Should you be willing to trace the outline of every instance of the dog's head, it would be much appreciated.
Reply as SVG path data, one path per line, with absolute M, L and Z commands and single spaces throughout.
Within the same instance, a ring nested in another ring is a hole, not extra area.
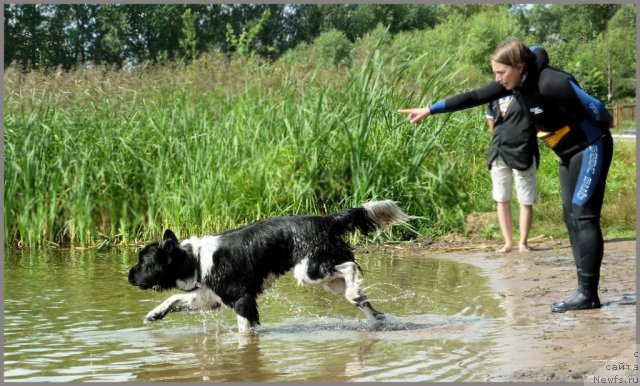
M 197 260 L 190 251 L 181 247 L 176 236 L 171 230 L 167 229 L 164 233 L 163 238 L 160 242 L 154 242 L 144 247 L 139 253 L 139 262 L 129 270 L 128 276 L 128 280 L 131 284 L 144 290 L 149 289 L 153 289 L 157 291 L 169 290 L 174 288 L 178 288 L 189 291 L 195 289 L 197 284 Z

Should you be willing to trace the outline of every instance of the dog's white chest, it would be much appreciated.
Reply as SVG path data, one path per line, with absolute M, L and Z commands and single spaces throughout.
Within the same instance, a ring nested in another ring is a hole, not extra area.
M 193 237 L 182 241 L 181 246 L 185 247 L 189 245 L 193 250 L 195 254 L 199 257 L 201 275 L 203 280 L 210 275 L 213 268 L 213 254 L 218 249 L 220 236 L 207 236 L 203 237 Z

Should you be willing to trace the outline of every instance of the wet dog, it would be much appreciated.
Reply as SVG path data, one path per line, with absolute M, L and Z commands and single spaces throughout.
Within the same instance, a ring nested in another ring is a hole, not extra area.
M 369 202 L 358 208 L 347 209 L 335 214 L 323 216 L 308 215 L 270 218 L 227 232 L 210 236 L 189 238 L 180 242 L 171 230 L 165 230 L 162 241 L 149 244 L 139 252 L 139 263 L 129 270 L 128 281 L 141 289 L 168 290 L 176 288 L 188 292 L 172 296 L 145 315 L 145 321 L 154 321 L 164 318 L 169 312 L 184 311 L 212 310 L 224 305 L 235 310 L 239 331 L 247 331 L 260 324 L 256 297 L 264 291 L 280 276 L 293 269 L 293 275 L 300 285 L 322 285 L 325 289 L 344 295 L 348 301 L 356 306 L 372 319 L 384 319 L 384 314 L 374 309 L 360 288 L 362 272 L 356 261 L 351 247 L 345 239 L 346 235 L 358 229 L 365 234 L 371 231 L 390 227 L 408 220 L 407 215 L 391 200 Z

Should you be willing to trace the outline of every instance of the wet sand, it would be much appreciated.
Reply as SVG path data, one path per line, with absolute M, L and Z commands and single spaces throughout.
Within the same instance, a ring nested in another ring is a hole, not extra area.
M 636 287 L 636 240 L 605 240 L 605 254 L 601 270 L 600 298 L 603 305 L 602 309 L 555 313 L 550 312 L 551 303 L 572 296 L 576 288 L 576 273 L 568 240 L 540 240 L 530 242 L 531 253 L 495 253 L 500 244 L 452 238 L 435 243 L 404 243 L 385 246 L 389 253 L 395 254 L 447 259 L 480 267 L 488 277 L 505 310 L 505 329 L 498 339 L 495 354 L 499 366 L 478 374 L 478 381 L 509 382 L 546 381 L 611 383 L 637 379 L 638 371 L 633 371 L 637 360 L 635 291 Z

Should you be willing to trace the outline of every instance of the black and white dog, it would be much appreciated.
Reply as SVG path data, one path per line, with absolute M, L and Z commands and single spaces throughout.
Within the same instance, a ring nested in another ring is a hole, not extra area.
M 293 275 L 300 285 L 323 285 L 325 289 L 344 295 L 348 301 L 361 309 L 371 319 L 384 319 L 384 314 L 374 309 L 360 289 L 363 274 L 356 262 L 351 248 L 345 239 L 346 234 L 359 229 L 365 234 L 373 230 L 385 228 L 407 221 L 408 217 L 394 202 L 388 200 L 365 203 L 362 207 L 347 209 L 335 214 L 324 216 L 311 215 L 269 218 L 225 233 L 210 236 L 189 238 L 180 242 L 171 230 L 166 230 L 161 241 L 150 244 L 139 252 L 139 263 L 129 270 L 128 282 L 142 289 L 166 290 L 177 288 L 189 293 L 171 296 L 145 316 L 145 321 L 154 321 L 164 318 L 169 312 L 182 311 L 213 310 L 223 304 L 234 309 L 237 317 L 239 331 L 247 331 L 260 324 L 257 305 L 257 296 L 267 289 L 280 276 L 293 268 Z

